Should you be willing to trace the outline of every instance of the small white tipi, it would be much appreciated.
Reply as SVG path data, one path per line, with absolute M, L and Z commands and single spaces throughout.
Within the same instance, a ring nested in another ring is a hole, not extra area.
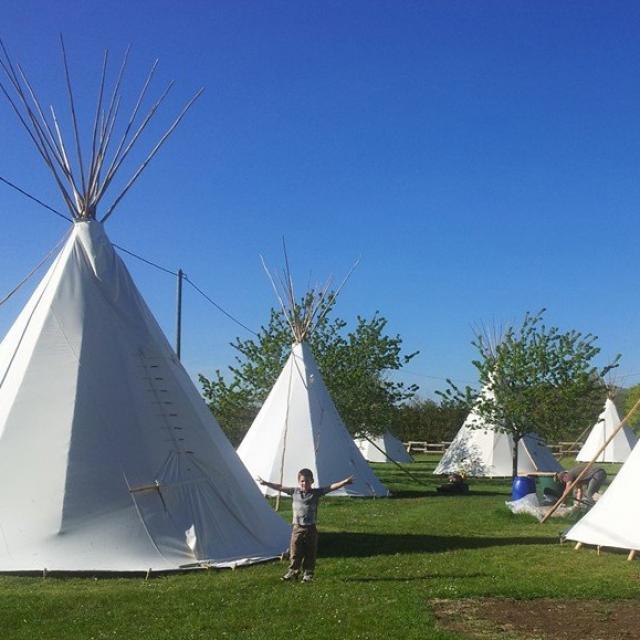
M 590 432 L 576 459 L 582 462 L 591 462 L 595 456 L 621 422 L 617 409 L 612 399 L 607 398 L 604 408 Z M 624 426 L 594 461 L 598 462 L 621 463 L 626 461 L 637 442 L 637 437 L 630 427 Z
M 94 142 L 94 150 L 81 178 L 72 176 L 60 139 L 50 135 L 54 126 L 23 115 L 22 122 L 35 140 L 46 140 L 40 149 L 62 192 L 74 222 L 68 240 L 0 345 L 0 571 L 131 571 L 168 570 L 205 565 L 228 566 L 263 560 L 279 555 L 288 545 L 288 526 L 266 503 L 181 365 L 105 233 L 102 223 L 96 219 L 96 208 L 112 175 L 104 158 L 115 119 L 110 109 Z M 17 92 L 16 104 L 31 108 L 10 63 L 3 66 Z M 111 104 L 119 102 L 117 87 Z
M 485 424 L 473 408 L 434 471 L 436 475 L 459 473 L 475 477 L 508 477 L 512 475 L 513 441 L 511 435 L 497 430 L 491 425 Z M 525 474 L 537 471 L 555 472 L 561 471 L 562 467 L 542 440 L 535 434 L 527 434 L 518 442 L 518 474 Z
M 400 440 L 387 430 L 382 435 L 371 435 L 367 437 L 356 438 L 355 441 L 364 458 L 369 462 L 382 463 L 396 462 L 401 463 L 410 463 L 414 461 Z
M 355 481 L 331 495 L 364 496 L 387 496 L 388 491 L 374 474 L 351 437 L 334 404 L 306 340 L 312 330 L 327 289 L 307 296 L 308 303 L 302 307 L 295 302 L 290 274 L 287 274 L 288 287 L 285 292 L 289 305 L 284 305 L 283 298 L 276 290 L 284 314 L 290 325 L 295 341 L 285 365 L 252 425 L 238 448 L 238 454 L 254 478 L 260 477 L 270 482 L 287 486 L 297 486 L 297 473 L 302 468 L 308 468 L 313 472 L 316 486 L 325 486 L 353 474 Z M 262 485 L 261 490 L 269 496 L 279 493 Z

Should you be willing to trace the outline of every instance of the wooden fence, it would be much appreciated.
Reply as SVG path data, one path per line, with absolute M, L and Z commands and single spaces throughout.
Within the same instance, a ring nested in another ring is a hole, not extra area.
M 408 453 L 436 453 L 443 454 L 451 443 L 446 441 L 438 442 L 412 441 L 403 443 Z M 583 443 L 569 442 L 559 442 L 559 443 L 548 445 L 549 448 L 554 455 L 559 458 L 576 455 L 581 447 Z
M 582 442 L 560 442 L 556 444 L 547 445 L 554 455 L 554 456 L 559 458 L 571 456 L 576 456 L 583 444 Z
M 450 444 L 452 442 L 440 442 L 432 443 L 421 441 L 407 441 L 409 442 L 403 443 L 408 453 L 438 453 L 443 454 Z

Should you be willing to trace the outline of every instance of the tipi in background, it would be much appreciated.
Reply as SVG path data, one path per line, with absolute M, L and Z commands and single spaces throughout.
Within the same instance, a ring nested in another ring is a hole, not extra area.
M 312 291 L 302 306 L 296 303 L 291 277 L 287 272 L 285 279 L 287 283 L 281 296 L 271 278 L 283 311 L 292 331 L 293 343 L 288 360 L 253 423 L 238 448 L 238 454 L 253 477 L 260 477 L 270 482 L 287 486 L 297 486 L 297 473 L 302 468 L 308 468 L 313 472 L 316 486 L 324 486 L 353 474 L 354 482 L 337 491 L 332 495 L 365 496 L 385 496 L 389 493 L 370 468 L 352 439 L 332 400 L 306 340 L 322 316 L 321 310 L 327 294 L 327 285 L 320 291 Z M 267 487 L 260 487 L 268 496 L 278 493 Z
M 582 462 L 599 462 L 622 463 L 626 461 L 638 440 L 632 429 L 626 426 L 619 430 L 613 439 L 594 461 L 594 457 L 619 425 L 621 421 L 616 407 L 612 399 L 607 397 L 604 408 L 590 432 L 576 459 Z
M 382 435 L 370 435 L 366 437 L 356 438 L 355 442 L 363 456 L 368 462 L 383 463 L 395 462 L 400 463 L 409 463 L 413 462 L 413 458 L 409 454 L 400 440 L 387 430 Z
M 91 152 L 83 165 L 78 142 L 65 147 L 57 122 L 48 122 L 8 58 L 1 64 L 16 95 L 11 101 L 59 187 L 74 224 L 66 243 L 0 346 L 0 571 L 129 571 L 168 570 L 206 565 L 225 566 L 264 560 L 278 555 L 288 547 L 288 527 L 266 503 L 181 365 L 105 233 L 102 224 L 185 113 L 190 101 L 99 222 L 95 211 L 117 170 L 158 106 L 157 102 L 139 128 L 135 123 L 138 105 L 120 140 L 112 139 L 120 97 L 120 75 L 105 106 L 101 92 L 89 148 Z M 68 150 L 78 148 L 76 171 L 70 167 Z M 72 109 L 74 132 L 79 127 Z
M 433 473 L 437 475 L 459 473 L 474 477 L 508 477 L 512 476 L 514 443 L 511 435 L 500 431 L 490 424 L 486 424 L 474 409 L 472 409 L 451 444 L 445 452 Z M 537 471 L 554 472 L 561 471 L 562 467 L 542 440 L 535 434 L 526 434 L 518 443 L 518 474 L 525 474 Z

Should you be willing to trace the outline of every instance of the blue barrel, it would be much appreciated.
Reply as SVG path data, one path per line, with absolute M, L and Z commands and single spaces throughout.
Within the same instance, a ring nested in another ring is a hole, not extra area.
M 531 493 L 536 493 L 536 486 L 535 477 L 527 476 L 518 476 L 513 480 L 512 491 L 512 500 L 518 500 Z

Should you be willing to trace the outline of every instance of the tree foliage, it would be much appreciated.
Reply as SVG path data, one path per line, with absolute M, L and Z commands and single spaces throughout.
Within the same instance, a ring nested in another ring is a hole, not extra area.
M 572 330 L 563 333 L 556 327 L 547 327 L 543 321 L 544 309 L 536 314 L 527 313 L 519 327 L 508 326 L 501 339 L 494 341 L 487 338 L 486 334 L 478 333 L 472 343 L 480 355 L 473 363 L 479 374 L 480 392 L 467 387 L 463 392 L 449 381 L 449 389 L 441 393 L 446 402 L 465 402 L 469 408 L 475 407 L 480 423 L 490 423 L 498 430 L 510 434 L 515 442 L 513 460 L 513 475 L 517 474 L 517 443 L 525 434 L 536 432 L 546 441 L 576 436 L 597 417 L 608 392 L 603 378 L 607 372 L 618 365 L 619 356 L 610 364 L 600 369 L 592 363 L 600 350 L 596 345 L 597 337 Z
M 417 389 L 417 385 L 409 385 L 393 380 L 389 374 L 400 369 L 418 353 L 402 355 L 402 338 L 398 335 L 390 336 L 385 333 L 387 320 L 377 312 L 370 320 L 358 315 L 354 329 L 348 332 L 345 320 L 327 318 L 332 303 L 328 303 L 318 315 L 317 325 L 307 339 L 334 402 L 349 431 L 354 434 L 364 431 L 379 434 L 391 425 L 394 412 L 400 403 L 413 397 Z M 205 398 L 210 408 L 233 443 L 238 445 L 274 384 L 290 353 L 292 334 L 286 318 L 281 311 L 272 308 L 269 320 L 254 339 L 237 339 L 231 344 L 238 352 L 235 364 L 229 367 L 229 377 L 217 370 L 212 379 L 199 375 Z
M 392 429 L 393 433 L 404 442 L 411 441 L 441 442 L 451 441 L 461 426 L 468 412 L 466 405 L 462 403 L 458 404 L 445 403 L 439 404 L 432 400 L 419 400 L 415 399 L 401 405 L 394 414 Z
M 623 411 L 623 416 L 626 416 L 640 399 L 640 384 L 636 384 L 624 390 Z M 629 418 L 628 425 L 634 428 L 636 432 L 640 431 L 640 411 L 637 411 Z

